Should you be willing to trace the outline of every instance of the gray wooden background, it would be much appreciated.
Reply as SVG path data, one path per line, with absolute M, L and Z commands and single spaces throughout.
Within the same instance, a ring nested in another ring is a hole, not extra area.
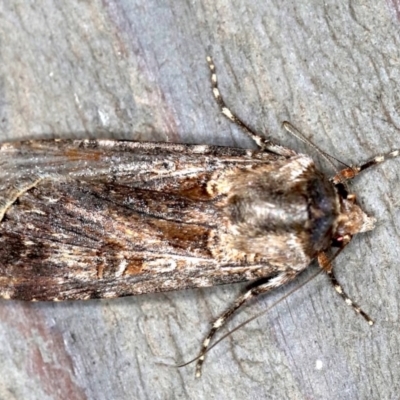
M 1 0 L 0 5 L 0 139 L 102 137 L 239 146 L 252 146 L 242 133 L 220 116 L 211 96 L 205 55 L 212 54 L 218 67 L 221 89 L 232 109 L 257 130 L 303 152 L 310 150 L 283 132 L 279 124 L 288 119 L 323 149 L 347 162 L 356 163 L 400 145 L 400 5 L 398 1 L 258 1 L 161 1 L 131 0 L 55 1 Z M 337 272 L 345 288 L 377 321 L 372 329 L 341 301 L 322 275 L 278 305 L 274 310 L 233 334 L 208 355 L 202 380 L 194 380 L 194 365 L 179 369 L 169 366 L 194 357 L 209 326 L 209 321 L 227 307 L 244 286 L 222 287 L 103 301 L 31 304 L 0 301 L 0 399 L 245 399 L 398 399 L 400 391 L 399 330 L 400 225 L 399 194 L 400 160 L 394 160 L 359 178 L 353 187 L 365 209 L 380 221 L 375 231 L 360 236 L 337 258 Z M 247 307 L 230 327 L 262 310 L 289 290 L 285 287 Z

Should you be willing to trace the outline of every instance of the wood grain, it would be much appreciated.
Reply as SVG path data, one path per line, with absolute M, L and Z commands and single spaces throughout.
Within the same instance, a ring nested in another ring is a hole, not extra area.
M 18 0 L 0 3 L 0 139 L 43 138 L 113 138 L 227 145 L 252 146 L 242 133 L 221 117 L 211 95 L 206 55 L 211 53 L 218 69 L 221 90 L 229 106 L 257 131 L 269 133 L 273 138 L 293 148 L 310 153 L 309 149 L 281 131 L 281 121 L 290 120 L 320 147 L 348 163 L 356 163 L 400 145 L 399 87 L 400 9 L 397 2 L 324 2 L 234 1 L 172 2 L 134 0 L 78 2 L 30 2 Z M 108 399 L 183 398 L 359 399 L 396 399 L 400 388 L 399 343 L 399 191 L 400 161 L 392 161 L 359 178 L 353 187 L 365 209 L 379 220 L 376 230 L 358 237 L 336 260 L 338 278 L 349 293 L 377 322 L 372 329 L 341 301 L 322 275 L 277 306 L 273 311 L 232 335 L 208 355 L 202 380 L 195 381 L 193 365 L 179 370 L 169 366 L 194 357 L 213 317 L 219 314 L 238 295 L 240 285 L 104 301 L 36 304 L 0 301 L 0 399 Z M 263 309 L 289 289 L 285 287 L 243 311 L 235 324 Z

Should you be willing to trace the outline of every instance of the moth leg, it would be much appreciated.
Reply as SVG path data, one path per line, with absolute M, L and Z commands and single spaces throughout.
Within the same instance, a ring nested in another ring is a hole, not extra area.
M 343 169 L 330 180 L 335 184 L 338 184 L 344 181 L 350 180 L 357 176 L 358 174 L 367 169 L 382 163 L 389 159 L 395 158 L 400 156 L 400 150 L 393 150 L 385 154 L 376 156 L 372 159 L 358 166 L 350 167 Z
M 250 128 L 227 107 L 223 99 L 218 87 L 218 83 L 215 66 L 211 57 L 207 55 L 207 60 L 211 74 L 211 82 L 213 94 L 216 101 L 220 108 L 223 115 L 242 129 L 257 145 L 261 150 L 267 151 L 283 156 L 288 157 L 292 156 L 296 154 L 294 151 L 283 146 L 278 145 L 263 137 L 254 131 Z
M 238 297 L 232 306 L 217 318 L 214 322 L 207 336 L 204 340 L 201 348 L 196 366 L 196 371 L 195 375 L 198 379 L 201 375 L 201 371 L 205 358 L 208 347 L 212 339 L 217 332 L 238 309 L 243 305 L 256 297 L 282 285 L 293 279 L 298 273 L 294 271 L 284 271 L 270 278 L 266 282 L 263 278 L 262 283 L 257 285 L 257 283 L 243 294 Z
M 324 269 L 328 276 L 332 285 L 337 293 L 342 297 L 346 304 L 350 306 L 368 322 L 368 324 L 372 326 L 374 322 L 356 303 L 352 301 L 350 297 L 346 294 L 341 285 L 338 281 L 333 271 L 332 265 L 325 253 L 321 252 L 318 256 L 318 262 L 321 268 Z
M 0 222 L 3 220 L 4 216 L 9 209 L 15 202 L 19 197 L 37 185 L 43 178 L 39 178 L 34 176 L 28 178 L 22 183 L 17 186 L 6 189 L 0 198 Z

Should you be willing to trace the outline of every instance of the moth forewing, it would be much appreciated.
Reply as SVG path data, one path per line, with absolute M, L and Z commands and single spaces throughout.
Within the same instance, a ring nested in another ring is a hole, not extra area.
M 7 299 L 38 300 L 65 300 L 116 297 L 253 280 L 251 287 L 224 313 L 216 319 L 201 348 L 196 373 L 199 377 L 205 354 L 213 336 L 236 310 L 251 299 L 293 279 L 315 259 L 327 273 L 336 291 L 372 325 L 372 320 L 348 297 L 334 275 L 329 251 L 332 246 L 343 249 L 355 234 L 372 229 L 374 220 L 366 215 L 357 204 L 355 196 L 347 192 L 344 182 L 371 166 L 399 155 L 398 150 L 376 158 L 358 167 L 347 168 L 330 179 L 317 169 L 312 159 L 262 137 L 253 131 L 227 107 L 219 91 L 213 61 L 208 57 L 213 94 L 223 114 L 243 129 L 258 145 L 259 151 L 211 146 L 102 140 L 64 140 L 5 143 L 0 146 L 0 297 Z
M 289 158 L 258 151 L 219 147 L 109 141 L 58 141 L 6 143 L 0 149 L 3 168 L 0 172 L 2 215 L 0 227 L 0 291 L 2 297 L 29 300 L 61 300 L 124 296 L 142 293 L 215 285 L 259 278 L 281 268 L 283 263 L 290 262 L 295 270 L 304 268 L 313 257 L 307 253 L 285 255 L 280 242 L 273 246 L 274 240 L 265 235 L 264 251 L 259 252 L 253 243 L 263 241 L 256 230 L 246 237 L 240 232 L 244 225 L 232 218 L 243 218 L 236 211 L 252 204 L 243 185 L 254 192 L 265 186 L 250 214 L 268 204 L 268 190 L 275 191 L 276 187 L 266 187 L 266 182 L 283 180 L 289 165 L 306 170 L 313 164 L 307 156 L 300 155 Z M 299 219 L 306 217 L 305 202 L 297 214 Z M 296 246 L 302 246 L 301 239 Z

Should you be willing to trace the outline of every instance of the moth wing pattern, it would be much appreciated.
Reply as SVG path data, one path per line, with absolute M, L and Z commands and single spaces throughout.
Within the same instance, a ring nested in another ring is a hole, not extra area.
M 282 157 L 267 152 L 202 145 L 180 145 L 164 143 L 145 143 L 104 140 L 31 141 L 1 144 L 0 151 L 0 288 L 2 297 L 29 300 L 59 300 L 118 297 L 135 294 L 208 286 L 254 279 L 268 275 L 276 270 L 264 259 L 238 252 L 226 258 L 224 252 L 217 249 L 229 244 L 214 245 L 216 231 L 221 232 L 221 223 L 224 219 L 222 204 L 226 197 L 224 182 L 238 171 L 252 171 L 272 164 L 271 169 L 276 169 L 276 162 L 286 166 L 288 161 Z M 293 162 L 307 164 L 312 162 L 307 156 L 293 156 Z M 307 257 L 298 268 L 294 264 L 294 269 L 302 269 L 312 260 Z

